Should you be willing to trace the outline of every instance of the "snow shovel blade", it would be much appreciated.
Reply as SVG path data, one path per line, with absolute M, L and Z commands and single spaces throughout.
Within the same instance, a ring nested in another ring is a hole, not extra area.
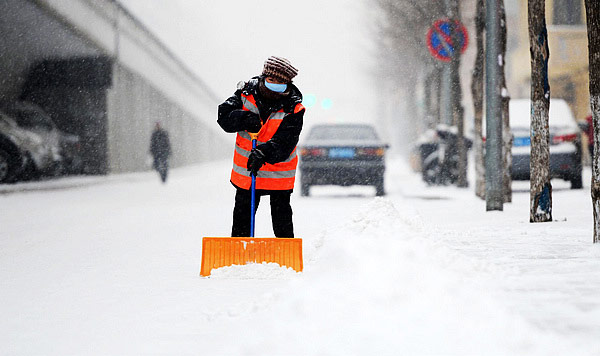
M 203 237 L 202 250 L 202 258 L 200 275 L 205 277 L 211 275 L 211 269 L 234 265 L 244 265 L 250 263 L 276 263 L 281 266 L 290 267 L 300 273 L 303 269 L 302 244 L 302 239 L 298 238 L 263 238 L 241 237 Z

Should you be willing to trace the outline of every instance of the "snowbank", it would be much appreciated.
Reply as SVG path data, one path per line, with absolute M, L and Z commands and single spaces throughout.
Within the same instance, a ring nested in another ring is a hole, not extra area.
M 325 232 L 317 248 L 312 249 L 316 255 L 310 257 L 301 278 L 294 278 L 287 289 L 269 295 L 271 306 L 230 324 L 227 336 L 235 335 L 239 342 L 223 344 L 218 354 L 256 355 L 357 355 L 442 354 L 446 355 L 483 354 L 513 354 L 542 355 L 552 353 L 565 346 L 552 340 L 509 311 L 492 296 L 498 271 L 495 267 L 467 258 L 451 250 L 428 233 L 424 222 L 409 209 L 400 213 L 388 199 L 376 198 L 355 215 L 353 219 Z M 240 278 L 246 278 L 255 267 L 245 266 L 236 270 Z

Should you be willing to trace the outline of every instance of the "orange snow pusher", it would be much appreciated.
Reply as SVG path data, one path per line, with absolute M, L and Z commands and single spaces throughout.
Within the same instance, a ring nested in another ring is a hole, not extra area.
M 254 238 L 255 224 L 255 210 L 256 177 L 254 173 L 251 173 L 251 224 L 250 237 L 203 237 L 202 246 L 202 258 L 200 275 L 205 277 L 211 274 L 212 269 L 234 265 L 243 265 L 251 263 L 276 263 L 281 266 L 290 267 L 300 273 L 303 269 L 302 244 L 302 239 L 296 238 Z M 258 134 L 250 133 L 252 140 L 252 147 L 255 148 Z
M 212 269 L 217 268 L 234 265 L 244 265 L 250 263 L 256 263 L 271 262 L 279 264 L 281 266 L 290 267 L 300 273 L 303 269 L 302 246 L 302 240 L 297 238 L 264 238 L 242 237 L 204 237 L 202 244 L 202 259 L 200 276 L 209 276 Z

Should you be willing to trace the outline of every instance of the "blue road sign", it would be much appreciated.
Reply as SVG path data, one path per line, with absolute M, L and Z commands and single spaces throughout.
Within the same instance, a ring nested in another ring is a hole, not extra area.
M 456 47 L 460 48 L 460 52 L 462 53 L 466 50 L 468 43 L 468 34 L 466 29 L 463 24 L 457 21 L 453 22 L 448 19 L 442 19 L 436 21 L 429 30 L 427 36 L 427 44 L 430 51 L 433 56 L 438 59 L 447 62 L 451 61 L 452 57 Z M 458 43 L 455 45 L 452 40 L 453 35 L 452 31 L 457 31 L 457 37 Z

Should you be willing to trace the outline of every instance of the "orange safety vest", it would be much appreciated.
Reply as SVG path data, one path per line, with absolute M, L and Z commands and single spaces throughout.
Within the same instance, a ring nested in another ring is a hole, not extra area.
M 298 159 L 295 147 L 289 157 L 284 161 L 273 164 L 265 163 L 258 172 L 256 178 L 256 189 L 269 190 L 290 190 L 294 187 L 296 167 L 298 163 Z M 251 180 L 250 171 L 247 170 L 247 164 L 249 155 L 252 148 L 252 140 L 248 132 L 241 131 L 237 133 L 231 177 L 231 182 L 238 187 L 249 190 L 251 185 Z M 280 109 L 279 111 L 272 113 L 263 125 L 259 132 L 257 140 L 257 145 L 265 143 L 271 139 L 288 113 Z M 242 92 L 241 97 L 243 105 L 243 110 L 253 112 L 260 116 L 259 111 L 254 98 L 251 94 L 246 95 Z M 294 113 L 297 113 L 305 108 L 299 102 L 294 109 Z

